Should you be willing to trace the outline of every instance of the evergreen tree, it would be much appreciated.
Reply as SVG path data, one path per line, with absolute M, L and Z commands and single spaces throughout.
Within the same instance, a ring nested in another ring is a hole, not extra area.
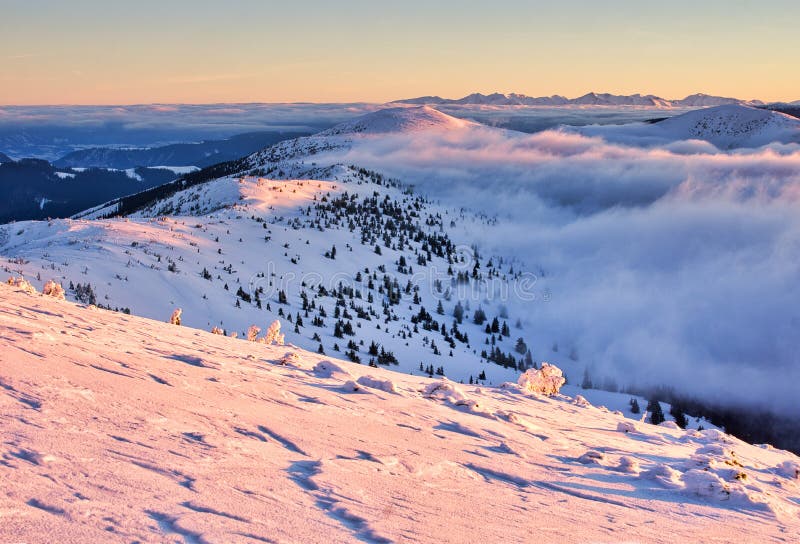
M 657 425 L 665 421 L 665 417 L 659 402 L 654 399 L 649 401 L 646 409 L 650 414 L 650 422 L 655 425 Z
M 460 324 L 463 322 L 464 310 L 463 306 L 461 304 L 459 300 L 456 305 L 453 312 L 453 315 L 457 323 Z
M 670 411 L 670 415 L 672 415 L 676 423 L 680 428 L 685 429 L 688 425 L 689 421 L 679 404 L 675 403 L 671 405 Z
M 590 376 L 588 366 L 584 371 L 582 383 L 581 385 L 582 389 L 591 389 L 593 386 L 593 384 Z

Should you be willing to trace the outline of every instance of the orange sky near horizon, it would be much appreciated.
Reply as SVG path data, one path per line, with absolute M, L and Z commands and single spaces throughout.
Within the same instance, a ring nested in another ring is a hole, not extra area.
M 425 3 L 409 0 L 402 11 L 387 4 L 347 0 L 335 4 L 311 0 L 291 5 L 274 1 L 232 0 L 223 7 L 178 0 L 170 2 L 105 3 L 98 1 L 10 0 L 0 23 L 0 105 L 264 102 L 382 102 L 428 94 L 457 98 L 472 92 L 516 92 L 536 96 L 556 94 L 574 97 L 593 91 L 620 94 L 643 93 L 674 99 L 696 92 L 769 101 L 800 101 L 800 74 L 795 68 L 800 39 L 794 23 L 800 15 L 800 3 L 782 0 L 756 2 L 707 0 L 699 6 L 686 0 L 673 1 L 667 14 L 658 5 L 630 0 L 563 0 L 557 7 L 545 2 L 501 1 L 490 8 L 480 1 Z

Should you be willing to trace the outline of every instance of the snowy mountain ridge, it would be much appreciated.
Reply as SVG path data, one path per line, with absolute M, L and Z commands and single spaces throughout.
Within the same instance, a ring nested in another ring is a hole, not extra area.
M 576 396 L 541 397 L 512 382 L 498 387 L 462 386 L 446 380 L 403 375 L 306 352 L 293 346 L 270 346 L 76 304 L 0 285 L 0 349 L 6 355 L 0 385 L 4 440 L 0 447 L 0 468 L 5 492 L 0 498 L 0 538 L 5 541 L 208 542 L 294 542 L 495 541 L 526 542 L 534 530 L 545 542 L 581 542 L 619 539 L 653 542 L 698 541 L 741 542 L 744 527 L 750 541 L 791 541 L 798 531 L 799 458 L 787 452 L 747 444 L 715 430 L 698 431 L 636 423 Z M 530 518 L 533 504 L 542 515 Z
M 500 106 L 630 106 L 666 108 L 706 107 L 732 104 L 763 105 L 764 102 L 757 100 L 742 100 L 734 98 L 706 95 L 702 93 L 693 94 L 681 99 L 668 100 L 651 94 L 645 95 L 638 94 L 624 95 L 590 92 L 579 97 L 570 99 L 560 95 L 555 95 L 547 97 L 533 97 L 515 93 L 506 94 L 496 93 L 486 95 L 479 93 L 474 93 L 459 99 L 447 99 L 436 96 L 427 96 L 396 101 L 396 103 L 435 105 L 477 105 Z

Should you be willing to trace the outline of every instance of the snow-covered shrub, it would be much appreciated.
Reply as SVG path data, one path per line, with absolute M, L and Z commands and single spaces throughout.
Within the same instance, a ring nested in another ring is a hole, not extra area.
M 284 366 L 291 365 L 295 365 L 300 362 L 300 356 L 295 352 L 288 352 L 280 359 L 279 363 Z
M 576 396 L 573 401 L 574 405 L 582 407 L 586 407 L 591 406 L 587 399 L 586 399 L 581 395 L 576 395 Z
M 215 326 L 211 329 L 211 333 L 213 334 L 220 335 L 224 335 L 224 331 L 222 328 Z
M 7 280 L 7 284 L 11 286 L 29 294 L 34 294 L 37 292 L 34 286 L 29 282 L 21 276 L 19 277 L 11 277 Z
M 423 396 L 429 398 L 436 398 L 449 401 L 454 403 L 467 401 L 468 398 L 462 390 L 445 377 L 444 376 L 441 380 L 428 384 L 423 391 Z
M 730 488 L 728 483 L 723 480 L 716 474 L 710 471 L 697 469 L 692 469 L 683 474 L 682 478 L 687 491 L 691 492 L 703 497 L 714 498 L 722 500 L 727 500 L 730 496 Z
M 540 369 L 528 369 L 519 378 L 518 383 L 524 391 L 534 393 L 546 395 L 556 395 L 565 382 L 562 371 L 557 367 L 548 363 L 543 362 Z
M 394 383 L 388 379 L 381 379 L 370 376 L 362 376 L 357 379 L 357 383 L 368 388 L 378 389 L 387 392 L 394 393 L 398 392 Z
M 631 474 L 638 474 L 640 470 L 639 464 L 637 460 L 627 456 L 623 456 L 619 458 L 619 462 L 617 466 L 614 470 L 624 473 Z
M 578 463 L 587 464 L 604 464 L 605 460 L 605 455 L 601 452 L 594 450 L 589 450 L 576 459 Z
M 173 325 L 181 325 L 181 319 L 182 309 L 180 308 L 176 308 L 173 312 L 170 318 L 169 323 Z
M 621 432 L 628 433 L 636 432 L 637 430 L 636 426 L 634 422 L 629 420 L 627 420 L 618 422 L 617 427 L 617 431 Z
M 281 328 L 281 324 L 279 320 L 274 320 L 271 324 L 268 329 L 263 340 L 265 344 L 272 345 L 270 344 L 284 345 L 284 334 L 281 334 L 280 330 Z
M 251 342 L 256 342 L 258 334 L 261 332 L 261 328 L 255 325 L 251 325 L 248 329 L 246 339 Z
M 776 467 L 777 472 L 781 475 L 787 478 L 794 479 L 800 479 L 800 462 L 789 460 L 783 462 Z
M 640 476 L 642 479 L 655 480 L 663 486 L 667 488 L 678 489 L 685 487 L 681 479 L 682 474 L 668 465 L 663 463 L 659 463 L 651 468 L 641 473 Z
M 43 294 L 61 300 L 65 300 L 65 292 L 62 286 L 58 283 L 53 280 L 49 280 L 44 284 L 43 289 Z
M 676 422 L 674 421 L 662 421 L 658 426 L 675 430 L 680 430 L 680 428 Z
M 318 377 L 325 378 L 331 378 L 338 377 L 343 379 L 347 379 L 353 377 L 344 368 L 328 360 L 324 360 L 319 362 L 314 366 L 313 370 Z

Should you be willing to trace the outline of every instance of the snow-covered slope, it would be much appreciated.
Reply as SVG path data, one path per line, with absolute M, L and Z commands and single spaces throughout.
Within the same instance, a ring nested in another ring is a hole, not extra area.
M 183 307 L 185 324 L 208 330 L 215 326 L 242 334 L 250 325 L 267 318 L 303 315 L 295 331 L 289 329 L 289 339 L 308 349 L 349 351 L 347 345 L 353 340 L 353 355 L 366 363 L 379 354 L 367 354 L 372 341 L 399 359 L 385 363 L 405 372 L 418 371 L 420 364 L 466 382 L 484 372 L 486 382 L 497 383 L 515 377 L 518 368 L 479 362 L 482 345 L 468 341 L 485 337 L 484 324 L 472 324 L 472 308 L 465 298 L 464 321 L 453 329 L 457 287 L 453 276 L 471 271 L 470 248 L 456 246 L 442 230 L 444 221 L 463 219 L 460 213 L 431 203 L 369 173 L 339 167 L 326 171 L 324 177 L 341 181 L 297 180 L 272 180 L 254 177 L 224 178 L 182 191 L 126 219 L 25 222 L 0 228 L 0 248 L 11 260 L 5 270 L 30 277 L 50 275 L 62 282 L 72 298 L 79 296 L 77 285 L 89 283 L 99 303 L 155 319 L 169 314 L 174 306 Z M 518 328 L 503 335 L 495 333 L 497 348 L 509 354 L 524 331 Z M 493 288 L 515 284 L 515 276 L 497 268 Z M 337 337 L 333 325 L 352 323 L 353 333 Z M 489 322 L 500 313 L 498 305 L 484 305 Z M 468 296 L 486 297 L 488 284 Z M 521 364 L 525 352 L 514 355 Z
M 402 107 L 382 109 L 340 124 L 319 134 L 322 137 L 346 134 L 404 133 L 435 130 L 443 131 L 475 126 L 475 123 L 450 116 L 428 106 L 421 106 L 417 107 Z
M 779 112 L 737 104 L 731 104 L 705 108 L 692 111 L 654 123 L 638 123 L 610 126 L 565 127 L 566 130 L 590 136 L 599 136 L 609 141 L 626 144 L 652 146 L 686 140 L 701 140 L 711 143 L 719 149 L 752 148 L 774 143 L 800 143 L 800 120 Z
M 291 346 L 269 346 L 19 292 L 0 285 L 0 411 L 1 541 L 6 542 L 401 542 L 528 542 L 533 534 L 544 542 L 631 541 L 662 542 L 716 541 L 791 542 L 799 532 L 797 457 L 782 451 L 751 446 L 716 431 L 685 431 L 636 423 L 568 396 L 540 397 L 511 384 L 501 388 L 459 386 L 447 381 L 402 375 L 308 353 Z
M 778 112 L 739 105 L 725 105 L 690 112 L 656 123 L 655 128 L 683 139 L 699 139 L 707 141 L 722 149 L 742 147 L 756 147 L 774 142 L 800 142 L 800 120 Z

